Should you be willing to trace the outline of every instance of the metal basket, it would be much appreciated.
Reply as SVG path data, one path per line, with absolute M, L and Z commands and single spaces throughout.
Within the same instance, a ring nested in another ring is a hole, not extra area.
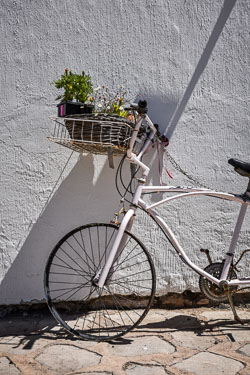
M 53 135 L 48 138 L 52 141 L 79 152 L 89 152 L 95 154 L 108 154 L 118 155 L 126 153 L 129 146 L 129 142 L 134 129 L 134 124 L 130 121 L 120 116 L 114 115 L 96 114 L 92 114 L 74 115 L 61 118 L 54 118 L 55 125 Z

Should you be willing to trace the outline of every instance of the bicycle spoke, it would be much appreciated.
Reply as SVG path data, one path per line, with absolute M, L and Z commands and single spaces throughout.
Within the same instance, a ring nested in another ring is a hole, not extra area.
M 57 296 L 52 298 L 57 299 L 63 296 L 64 296 L 69 293 L 73 290 L 77 289 L 76 294 L 78 291 L 79 287 L 77 288 L 71 288 L 65 289 L 61 289 L 53 290 L 53 289 L 49 292 L 56 292 L 62 290 L 60 291 L 65 291 L 65 292 Z M 69 298 L 65 299 L 68 300 L 68 299 Z
M 134 325 L 134 322 L 130 316 L 119 302 L 119 299 L 114 295 L 110 292 L 110 294 L 112 297 L 116 302 L 118 301 L 119 306 L 120 306 L 127 316 L 132 322 Z M 119 310 L 118 311 L 121 317 L 122 322 L 123 321 L 125 327 L 125 324 Z
M 129 256 L 134 250 L 138 245 L 136 244 L 132 250 L 130 252 L 122 261 L 123 262 L 121 262 L 117 265 L 120 265 L 124 263 L 126 260 L 127 262 L 127 260 Z M 138 257 L 138 254 L 135 254 L 131 259 L 135 257 Z
M 91 268 L 87 260 L 89 257 L 89 259 L 94 267 L 94 263 L 88 255 L 85 249 L 80 243 L 74 235 L 73 236 L 73 237 L 77 243 L 81 248 L 84 252 L 86 257 L 86 262 L 80 255 L 79 253 L 79 255 L 81 259 L 82 259 L 85 264 L 87 264 L 87 265 L 92 272 L 94 272 L 93 268 Z M 76 253 L 78 254 L 77 251 Z
M 82 285 L 82 283 L 76 282 L 60 281 L 50 281 L 51 284 L 72 284 L 76 285 L 74 284 L 81 285 Z
M 78 273 L 77 274 L 73 275 L 76 276 L 80 276 L 88 280 L 90 278 L 88 277 L 88 278 L 86 277 L 89 276 L 87 273 L 87 276 L 83 274 L 84 273 L 80 273 L 78 272 L 82 272 L 83 271 L 79 271 L 75 269 L 74 268 L 73 270 L 74 270 Z M 71 269 L 72 271 L 72 269 L 71 267 L 60 266 L 63 268 Z M 62 260 L 61 261 L 66 264 L 68 264 Z M 64 273 L 60 273 L 58 274 L 64 275 Z M 53 262 L 52 265 L 55 265 Z M 53 272 L 49 273 L 52 274 L 52 273 Z M 58 256 L 57 258 L 59 259 Z M 57 264 L 56 266 L 58 266 Z
M 78 291 L 85 287 L 85 285 L 83 286 L 78 288 L 78 290 L 76 291 L 65 300 L 67 301 L 77 293 L 78 293 Z
M 117 281 L 117 285 L 118 285 L 123 288 L 130 291 L 130 292 L 134 292 L 134 290 L 129 288 L 125 282 L 126 285 L 123 285 L 118 282 Z M 138 295 L 142 297 L 144 297 L 146 296 L 138 292 L 137 293 Z M 140 288 L 142 288 L 141 285 Z M 150 288 L 145 288 L 148 289 Z
M 84 251 L 86 259 L 86 260 L 89 270 L 90 273 L 90 266 L 89 266 L 87 253 L 85 249 L 85 246 L 82 234 L 82 231 L 80 231 L 80 235 L 82 240 L 82 243 L 84 247 Z
M 106 264 L 106 260 L 107 250 L 113 237 L 115 233 L 115 229 L 114 229 L 111 236 L 110 237 L 108 244 L 106 244 L 106 237 L 105 240 L 105 249 L 103 253 L 102 257 L 98 265 L 97 269 L 99 269 L 101 264 L 103 260 L 104 255 L 105 257 L 105 262 Z
M 129 268 L 132 268 L 133 266 L 137 266 L 147 262 L 145 259 L 144 261 L 132 264 L 132 265 L 129 264 Z M 123 269 L 127 269 L 128 267 L 128 266 L 121 268 L 117 268 L 114 270 L 122 271 Z
M 131 299 L 126 298 L 124 295 L 119 295 L 119 299 L 126 301 L 128 303 L 127 306 L 129 309 L 130 310 L 132 310 L 136 315 L 140 316 L 140 315 L 135 309 L 131 309 Z
M 77 274 L 64 273 L 60 272 L 62 273 L 58 272 L 52 272 L 49 274 L 54 275 L 52 274 L 59 275 L 73 276 L 76 277 L 83 277 L 83 275 Z M 88 276 L 90 275 L 88 274 L 87 274 Z
M 100 263 L 100 257 L 101 259 L 100 252 L 100 243 L 99 232 L 98 227 L 96 227 L 97 233 L 98 247 L 99 261 L 99 265 Z
M 139 274 L 144 273 L 148 271 L 150 271 L 150 269 L 146 270 L 143 270 L 139 272 L 133 273 L 135 274 L 130 274 L 119 278 L 118 280 L 121 280 L 125 278 L 132 277 L 133 276 L 137 276 Z M 113 282 L 118 281 L 116 280 L 111 280 L 111 282 Z
M 89 229 L 89 238 L 91 246 L 92 257 L 92 261 L 94 265 L 94 257 L 93 250 L 92 239 L 90 233 L 90 227 Z
M 63 260 L 58 256 L 55 257 L 60 260 L 62 263 L 67 264 L 65 265 L 69 267 L 61 266 L 63 265 L 58 265 L 53 263 L 51 264 L 59 267 L 65 268 L 76 271 L 79 275 L 83 275 L 79 272 L 82 272 L 81 268 L 80 270 L 76 269 L 69 265 L 66 261 Z
M 63 248 L 61 248 L 64 253 L 76 264 L 84 271 L 84 270 L 71 256 L 65 252 Z M 78 253 L 79 252 L 75 251 L 73 247 L 67 242 L 67 243 L 78 256 L 82 259 Z M 93 272 L 95 271 L 90 267 Z M 86 265 L 88 264 L 84 261 L 84 262 Z

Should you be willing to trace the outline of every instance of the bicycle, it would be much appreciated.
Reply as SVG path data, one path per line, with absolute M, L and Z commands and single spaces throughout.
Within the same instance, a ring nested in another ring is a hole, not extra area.
M 250 286 L 250 277 L 237 279 L 237 266 L 244 256 L 250 249 L 243 251 L 238 261 L 234 263 L 234 255 L 237 242 L 247 208 L 250 203 L 250 164 L 233 159 L 228 160 L 238 173 L 249 178 L 249 182 L 246 192 L 240 195 L 218 192 L 205 188 L 192 188 L 165 186 L 147 186 L 146 181 L 150 168 L 142 162 L 142 157 L 155 139 L 163 143 L 167 141 L 164 137 L 160 136 L 158 130 L 147 115 L 147 105 L 145 101 L 140 101 L 138 105 L 133 103 L 130 107 L 135 119 L 135 127 L 125 156 L 132 167 L 132 177 L 123 197 L 123 202 L 126 193 L 130 190 L 133 197 L 128 210 L 122 208 L 115 216 L 114 223 L 93 223 L 76 228 L 62 238 L 52 251 L 48 259 L 44 276 L 44 282 L 46 301 L 53 316 L 67 331 L 83 339 L 99 341 L 108 341 L 120 337 L 134 328 L 143 320 L 153 303 L 156 290 L 156 275 L 152 258 L 144 245 L 131 231 L 136 210 L 139 208 L 149 215 L 162 231 L 175 250 L 181 260 L 199 275 L 199 288 L 209 300 L 220 302 L 228 300 L 236 321 L 242 322 L 238 316 L 233 302 L 232 295 Z M 229 248 L 222 262 L 212 263 L 208 250 L 203 250 L 207 256 L 209 263 L 204 269 L 193 263 L 179 243 L 173 232 L 165 222 L 153 209 L 158 206 L 174 200 L 192 196 L 203 196 L 238 202 L 241 207 Z M 148 204 L 142 199 L 144 193 L 165 192 L 178 193 L 173 196 Z M 142 173 L 137 180 L 137 186 L 135 192 L 131 191 L 132 182 L 135 178 L 139 169 Z M 142 146 L 139 152 L 133 152 L 135 144 L 143 139 Z M 120 223 L 118 219 L 120 214 L 125 214 Z M 143 125 L 146 131 L 140 132 Z

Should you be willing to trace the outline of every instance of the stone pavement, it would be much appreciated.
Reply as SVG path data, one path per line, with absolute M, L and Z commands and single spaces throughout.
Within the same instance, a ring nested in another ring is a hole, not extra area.
M 152 309 L 138 328 L 117 341 L 106 343 L 87 342 L 73 338 L 63 331 L 48 313 L 35 312 L 13 313 L 0 318 L 0 375 L 16 375 L 20 374 L 31 375 L 65 375 L 82 374 L 103 375 L 192 375 L 250 375 L 250 323 L 243 326 L 233 321 L 231 311 L 227 309 L 217 309 L 200 308 L 196 309 L 167 310 L 159 309 Z M 250 318 L 250 312 L 245 309 L 237 309 L 242 319 Z

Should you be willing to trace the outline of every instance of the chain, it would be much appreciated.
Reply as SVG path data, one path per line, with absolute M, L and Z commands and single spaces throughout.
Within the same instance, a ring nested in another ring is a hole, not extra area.
M 196 178 L 191 176 L 188 172 L 184 171 L 181 167 L 169 153 L 166 149 L 165 151 L 167 155 L 168 159 L 172 165 L 175 169 L 186 177 L 196 185 L 197 185 L 202 188 L 211 189 L 209 190 L 214 190 L 214 189 L 202 183 L 197 179 Z

